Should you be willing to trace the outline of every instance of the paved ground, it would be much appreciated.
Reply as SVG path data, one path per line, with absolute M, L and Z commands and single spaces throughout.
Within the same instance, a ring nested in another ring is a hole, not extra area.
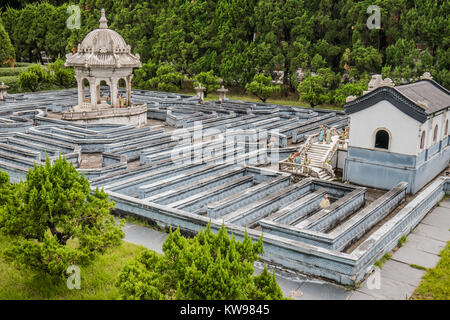
M 356 290 L 352 294 L 349 298 L 350 300 L 363 299 L 405 299 L 409 298 L 420 283 L 425 271 L 410 266 L 417 265 L 427 268 L 431 268 L 435 267 L 440 259 L 439 254 L 450 239 L 450 201 L 446 200 L 441 202 L 440 206 L 435 208 L 428 214 L 408 237 L 404 245 L 392 254 L 392 258 L 383 265 L 379 274 L 380 278 L 379 286 L 376 286 L 374 278 L 367 280 Z
M 127 222 L 123 230 L 125 234 L 125 241 L 135 244 L 140 245 L 159 253 L 163 253 L 162 250 L 162 246 L 166 239 L 168 234 L 149 228 L 133 224 Z
M 435 267 L 440 258 L 438 255 L 450 239 L 450 200 L 440 202 L 440 206 L 433 209 L 408 237 L 406 242 L 393 254 L 391 259 L 385 262 L 379 273 L 370 277 L 357 289 L 353 291 L 335 284 L 282 270 L 275 270 L 278 283 L 285 296 L 300 300 L 365 300 L 406 299 L 410 297 L 414 290 L 418 286 L 425 271 L 409 266 L 413 264 L 429 268 Z M 167 234 L 137 225 L 127 223 L 124 229 L 126 235 L 125 240 L 131 243 L 142 245 L 157 252 L 162 252 L 162 245 L 167 237 Z M 264 266 L 258 262 L 255 266 L 255 273 L 259 274 Z

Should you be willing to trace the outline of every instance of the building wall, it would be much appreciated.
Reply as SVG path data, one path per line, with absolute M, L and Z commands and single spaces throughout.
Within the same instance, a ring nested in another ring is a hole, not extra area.
M 400 182 L 408 182 L 408 192 L 413 194 L 418 191 L 441 172 L 447 168 L 450 158 L 449 136 L 433 145 L 418 156 L 402 155 L 376 150 L 371 150 L 353 147 L 349 147 L 347 159 L 345 160 L 343 180 L 356 184 L 381 189 L 391 189 Z
M 391 135 L 390 147 L 389 151 L 400 154 L 417 156 L 420 139 L 419 134 L 420 123 L 404 113 L 387 101 L 380 101 L 371 107 L 350 115 L 350 140 L 349 147 L 354 147 L 374 150 L 375 141 L 375 133 L 380 128 L 385 128 Z
M 444 111 L 439 114 L 435 115 L 429 119 L 419 127 L 420 132 L 419 135 L 418 154 L 425 150 L 430 148 L 441 140 L 445 139 L 445 124 L 447 120 L 450 116 L 450 111 Z M 423 149 L 420 148 L 420 137 L 423 131 L 425 134 L 425 144 Z M 434 130 L 436 125 L 438 125 L 438 131 L 437 142 L 433 141 L 434 135 Z M 447 134 L 448 136 L 448 131 Z

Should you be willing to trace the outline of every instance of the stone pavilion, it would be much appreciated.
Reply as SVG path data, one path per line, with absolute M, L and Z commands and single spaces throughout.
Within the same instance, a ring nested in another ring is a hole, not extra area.
M 78 90 L 78 104 L 63 114 L 63 119 L 80 123 L 102 123 L 133 124 L 137 126 L 144 126 L 147 121 L 147 105 L 137 105 L 132 103 L 131 91 L 132 87 L 133 69 L 141 67 L 140 56 L 132 54 L 131 49 L 120 34 L 108 28 L 108 22 L 105 15 L 106 10 L 102 9 L 99 28 L 90 32 L 78 46 L 76 53 L 67 55 L 66 66 L 74 67 Z M 119 94 L 119 83 L 122 79 L 126 87 L 125 94 Z M 101 86 L 109 86 L 109 95 L 102 95 Z M 86 95 L 86 87 L 89 86 L 89 96 Z

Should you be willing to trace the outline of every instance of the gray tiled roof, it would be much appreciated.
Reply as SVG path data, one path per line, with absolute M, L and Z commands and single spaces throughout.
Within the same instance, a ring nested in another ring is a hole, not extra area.
M 426 114 L 432 114 L 446 108 L 450 107 L 450 95 L 449 91 L 442 87 L 434 81 L 423 80 L 413 83 L 394 87 L 397 91 L 423 109 Z

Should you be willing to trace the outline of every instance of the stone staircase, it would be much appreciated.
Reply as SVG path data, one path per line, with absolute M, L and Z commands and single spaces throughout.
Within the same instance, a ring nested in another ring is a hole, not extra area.
M 331 181 L 335 178 L 329 174 L 322 166 L 327 156 L 332 150 L 337 142 L 339 138 L 336 134 L 336 136 L 332 136 L 332 142 L 329 144 L 324 143 L 314 142 L 306 149 L 305 153 L 308 154 L 308 158 L 311 162 L 310 165 L 315 173 L 317 173 L 318 177 L 323 180 Z M 304 157 L 302 156 L 302 162 Z

